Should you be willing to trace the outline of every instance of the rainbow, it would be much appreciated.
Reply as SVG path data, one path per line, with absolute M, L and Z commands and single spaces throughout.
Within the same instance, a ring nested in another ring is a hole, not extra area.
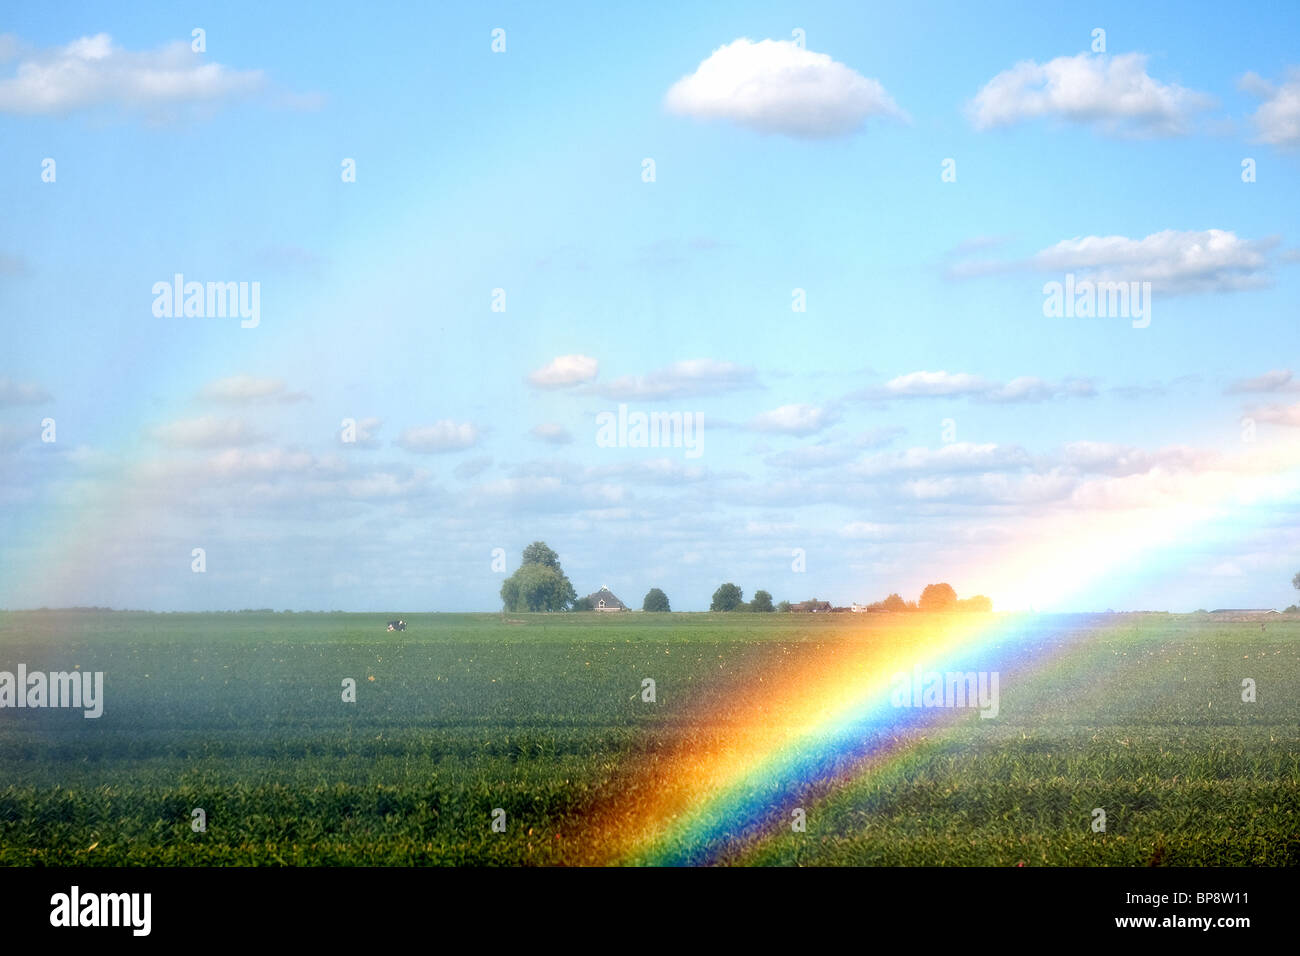
M 1072 649 L 1114 625 L 1111 615 L 1051 616 L 1024 614 L 892 615 L 888 624 L 846 622 L 829 642 L 773 650 L 691 709 L 679 722 L 686 730 L 654 759 L 631 759 L 596 811 L 585 839 L 599 863 L 662 866 L 710 864 L 734 857 L 763 836 L 790 825 L 791 814 L 828 795 L 838 784 L 867 775 L 897 772 L 922 758 L 936 733 L 962 719 L 980 720 L 970 709 L 914 706 L 899 685 L 909 674 L 991 672 L 1016 679 L 1065 660 Z M 999 562 L 999 573 L 1029 580 L 1056 603 L 1087 592 L 1101 574 L 1132 573 L 1134 585 L 1185 558 L 1186 549 L 1221 543 L 1268 525 L 1279 507 L 1300 502 L 1300 471 L 1294 450 L 1285 453 L 1259 453 L 1197 478 L 1170 476 L 1166 496 L 1138 512 L 1127 509 L 1111 518 L 1050 522 L 1036 534 L 1036 544 Z M 1020 580 L 1007 582 L 1007 590 L 1024 593 Z M 712 733 L 692 734 L 689 728 L 709 728 Z

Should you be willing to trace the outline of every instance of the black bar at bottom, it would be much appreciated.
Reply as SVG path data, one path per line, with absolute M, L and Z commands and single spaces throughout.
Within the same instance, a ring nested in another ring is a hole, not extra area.
M 797 933 L 845 932 L 864 943 L 894 936 L 960 946 L 975 939 L 1011 941 L 1031 933 L 1039 941 L 1126 936 L 1184 941 L 1194 936 L 1224 944 L 1288 937 L 1296 930 L 1293 871 L 1254 869 L 965 869 L 601 870 L 591 869 L 451 870 L 352 868 L 330 869 L 181 869 L 165 870 L 123 869 L 0 869 L 0 911 L 6 941 L 34 937 L 120 938 L 123 942 L 234 941 L 383 945 L 390 933 L 439 931 L 451 927 L 499 946 L 505 939 L 536 940 L 578 935 L 590 941 L 669 944 L 689 924 L 691 943 L 716 935 L 731 940 L 786 930 Z M 144 896 L 102 896 L 148 893 L 148 934 L 144 936 Z M 71 926 L 84 920 L 114 922 L 117 926 Z M 72 916 L 74 885 L 79 912 Z

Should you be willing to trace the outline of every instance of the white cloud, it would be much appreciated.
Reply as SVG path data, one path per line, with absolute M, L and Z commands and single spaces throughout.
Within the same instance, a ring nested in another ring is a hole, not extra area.
M 756 415 L 748 425 L 756 431 L 773 432 L 796 435 L 808 435 L 818 432 L 831 423 L 832 418 L 826 409 L 807 404 L 790 404 Z
M 64 46 L 45 50 L 25 50 L 20 53 L 14 75 L 0 79 L 0 113 L 29 114 L 60 114 L 99 107 L 154 108 L 197 103 L 212 103 L 258 91 L 266 83 L 262 70 L 235 70 L 193 52 L 188 42 L 178 40 L 151 52 L 130 52 L 114 44 L 108 33 L 82 37 Z
M 867 119 L 876 115 L 907 119 L 879 81 L 865 77 L 826 54 L 809 51 L 792 42 L 766 39 L 756 43 L 743 37 L 716 49 L 693 73 L 677 81 L 666 94 L 665 105 L 672 112 L 704 119 L 724 119 L 759 131 L 805 138 L 821 138 L 850 134 L 861 128 Z
M 596 378 L 598 370 L 597 358 L 575 354 L 557 357 L 545 366 L 529 374 L 528 381 L 535 387 L 547 389 L 556 389 L 592 381 Z
M 284 381 L 280 379 L 255 377 L 243 374 L 211 381 L 200 390 L 200 399 L 225 404 L 247 404 L 259 402 L 291 403 L 305 400 L 309 397 L 304 393 L 298 392 L 294 393 L 288 392 Z
M 981 377 L 965 373 L 950 373 L 942 371 L 919 371 L 895 377 L 888 382 L 881 390 L 882 396 L 895 397 L 916 397 L 982 394 L 994 386 Z
M 649 400 L 693 397 L 716 394 L 756 385 L 754 370 L 728 362 L 709 359 L 694 359 L 681 361 L 642 376 L 625 376 L 603 385 L 593 386 L 596 393 L 615 400 Z
M 541 423 L 531 429 L 530 434 L 536 439 L 553 444 L 567 444 L 573 442 L 573 436 L 567 429 L 556 423 Z
M 206 448 L 241 446 L 251 445 L 265 440 L 265 436 L 260 434 L 246 420 L 235 418 L 220 418 L 206 416 L 176 421 L 157 426 L 150 430 L 151 437 L 165 445 L 173 447 Z
M 1096 394 L 1095 389 L 1090 382 L 1078 379 L 1071 379 L 1058 385 L 1033 376 L 1023 376 L 991 389 L 982 397 L 988 401 L 1005 403 L 1038 402 L 1047 400 L 1063 395 L 1079 397 L 1090 397 Z
M 953 265 L 948 274 L 954 278 L 968 278 L 1027 269 L 1052 274 L 1077 273 L 1077 279 L 1108 282 L 1150 282 L 1152 291 L 1170 294 L 1231 291 L 1264 287 L 1270 283 L 1270 251 L 1279 244 L 1276 238 L 1253 240 L 1238 237 L 1234 232 L 1220 229 L 1200 230 L 1165 230 L 1137 239 L 1121 236 L 1088 236 L 1062 240 L 1025 260 L 971 260 Z
M 1095 126 L 1109 133 L 1162 136 L 1186 133 L 1192 113 L 1213 104 L 1212 98 L 1174 84 L 1162 84 L 1146 73 L 1146 56 L 1135 52 L 1112 57 L 1083 53 L 1073 56 L 1060 56 L 1046 63 L 1024 61 L 992 78 L 976 95 L 968 109 L 975 128 L 983 130 L 1010 125 L 1030 119 L 1048 117 Z
M 980 401 L 1003 403 L 1034 403 L 1062 397 L 1091 397 L 1097 393 L 1091 382 L 1083 379 L 1069 379 L 1057 384 L 1035 376 L 1022 376 L 1005 383 L 995 382 L 973 374 L 923 370 L 895 377 L 883 385 L 857 393 L 854 397 L 879 400 L 936 397 L 965 397 Z
M 1282 85 L 1275 86 L 1252 72 L 1242 77 L 1238 86 L 1264 100 L 1253 115 L 1252 120 L 1259 141 L 1288 148 L 1300 146 L 1300 69 L 1290 68 Z
M 7 378 L 0 378 L 0 407 L 11 405 L 24 405 L 37 404 L 50 401 L 52 397 L 46 390 L 35 384 L 17 382 Z
M 438 453 L 458 451 L 471 447 L 478 442 L 478 432 L 475 426 L 469 423 L 457 423 L 450 420 L 441 420 L 430 425 L 411 427 L 403 430 L 396 444 L 408 451 L 420 453 Z
M 1230 230 L 1211 229 L 1200 231 L 1165 230 L 1136 240 L 1121 236 L 1091 236 L 1062 241 L 1034 256 L 1036 267 L 1045 271 L 1087 270 L 1101 281 L 1151 281 L 1154 290 L 1170 292 L 1224 291 L 1267 285 L 1268 249 L 1277 244 L 1275 240 L 1248 240 L 1239 238 Z

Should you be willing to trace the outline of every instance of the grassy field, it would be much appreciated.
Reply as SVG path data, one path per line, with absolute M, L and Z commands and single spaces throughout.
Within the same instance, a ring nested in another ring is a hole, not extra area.
M 608 860 L 584 834 L 594 807 L 642 798 L 626 788 L 628 766 L 637 767 L 648 791 L 682 784 L 655 774 L 673 747 L 725 752 L 732 730 L 724 716 L 701 722 L 699 705 L 734 690 L 735 675 L 771 672 L 837 644 L 883 639 L 890 615 L 409 615 L 406 633 L 386 634 L 383 615 L 0 612 L 0 669 L 105 671 L 105 715 L 89 721 L 78 711 L 0 709 L 0 863 L 12 865 L 576 864 Z M 1066 647 L 1053 664 L 1004 682 L 997 720 L 963 719 L 909 740 L 909 759 L 854 777 L 820 795 L 803 834 L 782 826 L 760 839 L 729 848 L 723 861 L 767 865 L 1300 865 L 1300 619 L 1227 623 L 1202 616 L 1135 615 L 1043 620 L 1041 641 Z M 639 682 L 648 674 L 656 678 L 658 703 L 642 703 Z M 506 833 L 492 833 L 488 821 L 498 806 L 509 813 Z M 1259 701 L 1241 703 L 1241 678 L 1257 680 Z M 1088 827 L 1095 806 L 1108 811 L 1105 834 Z M 357 680 L 357 703 L 341 701 L 341 681 Z M 194 807 L 207 811 L 207 832 L 190 828 Z

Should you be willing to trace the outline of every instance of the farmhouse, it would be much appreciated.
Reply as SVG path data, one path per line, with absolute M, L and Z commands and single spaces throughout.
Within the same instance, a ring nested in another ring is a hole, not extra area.
M 602 612 L 625 611 L 629 610 L 626 605 L 611 592 L 607 587 L 603 585 L 598 591 L 588 596 L 593 610 Z
M 804 612 L 808 613 L 829 612 L 833 609 L 831 603 L 826 601 L 809 600 L 792 605 L 790 609 L 793 612 Z

